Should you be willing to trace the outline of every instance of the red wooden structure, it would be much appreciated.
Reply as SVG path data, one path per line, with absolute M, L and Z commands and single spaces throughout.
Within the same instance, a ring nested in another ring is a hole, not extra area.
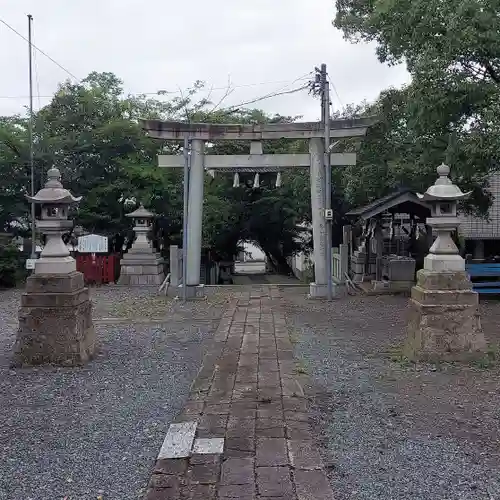
M 76 261 L 77 271 L 84 273 L 85 282 L 89 284 L 105 284 L 116 281 L 118 277 L 118 267 L 120 256 L 115 254 L 110 255 L 88 254 L 77 254 L 75 257 Z

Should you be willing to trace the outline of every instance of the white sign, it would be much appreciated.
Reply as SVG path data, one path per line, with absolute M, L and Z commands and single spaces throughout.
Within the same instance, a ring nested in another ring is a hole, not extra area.
M 37 259 L 27 259 L 26 262 L 26 268 L 27 270 L 31 270 L 35 269 L 35 263 Z
M 77 251 L 81 253 L 108 253 L 108 238 L 106 237 L 94 234 L 89 235 L 83 236 L 78 238 L 78 242 Z

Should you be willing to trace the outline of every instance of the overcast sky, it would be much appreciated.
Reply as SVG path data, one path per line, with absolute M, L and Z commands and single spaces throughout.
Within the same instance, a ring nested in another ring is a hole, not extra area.
M 224 104 L 234 105 L 277 91 L 293 89 L 301 85 L 303 80 L 293 81 L 309 73 L 323 62 L 327 64 L 330 78 L 338 93 L 332 95 L 334 109 L 344 104 L 374 99 L 383 88 L 401 85 L 409 79 L 404 67 L 389 67 L 378 62 L 373 45 L 350 45 L 331 24 L 334 13 L 334 0 L 184 0 L 92 0 L 80 1 L 58 0 L 0 0 L 0 18 L 27 37 L 27 14 L 34 16 L 33 42 L 77 78 L 84 78 L 90 71 L 110 71 L 123 79 L 126 93 L 153 93 L 161 89 L 175 91 L 189 87 L 196 80 L 202 80 L 214 88 L 211 99 L 216 102 L 222 97 L 229 78 L 234 90 Z M 25 41 L 0 23 L 0 115 L 23 113 L 28 101 L 28 49 Z M 305 119 L 319 119 L 319 103 L 304 92 L 272 98 L 255 105 L 269 112 L 291 115 L 303 115 Z M 48 103 L 59 82 L 71 77 L 39 52 L 35 55 L 35 108 Z

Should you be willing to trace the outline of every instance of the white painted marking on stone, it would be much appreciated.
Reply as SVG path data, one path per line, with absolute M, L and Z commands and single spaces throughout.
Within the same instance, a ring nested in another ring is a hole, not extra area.
M 200 438 L 195 440 L 193 448 L 193 454 L 222 454 L 224 449 L 224 438 L 210 438 L 204 439 Z
M 186 422 L 171 424 L 169 428 L 158 456 L 157 459 L 178 458 L 185 458 L 189 457 L 195 436 L 197 426 L 197 422 L 192 421 L 190 422 Z

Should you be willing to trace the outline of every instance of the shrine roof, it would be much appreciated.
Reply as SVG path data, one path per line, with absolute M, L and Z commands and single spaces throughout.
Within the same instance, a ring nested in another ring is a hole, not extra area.
M 154 214 L 146 209 L 145 208 L 141 203 L 139 207 L 139 208 L 134 211 L 130 213 L 126 214 L 126 217 L 135 218 L 153 218 Z
M 385 196 L 375 200 L 368 204 L 354 209 L 347 213 L 346 217 L 353 219 L 361 219 L 366 220 L 383 214 L 387 212 L 394 214 L 395 213 L 413 214 L 423 220 L 430 216 L 430 208 L 427 203 L 418 198 L 415 192 L 407 188 L 402 188 Z

